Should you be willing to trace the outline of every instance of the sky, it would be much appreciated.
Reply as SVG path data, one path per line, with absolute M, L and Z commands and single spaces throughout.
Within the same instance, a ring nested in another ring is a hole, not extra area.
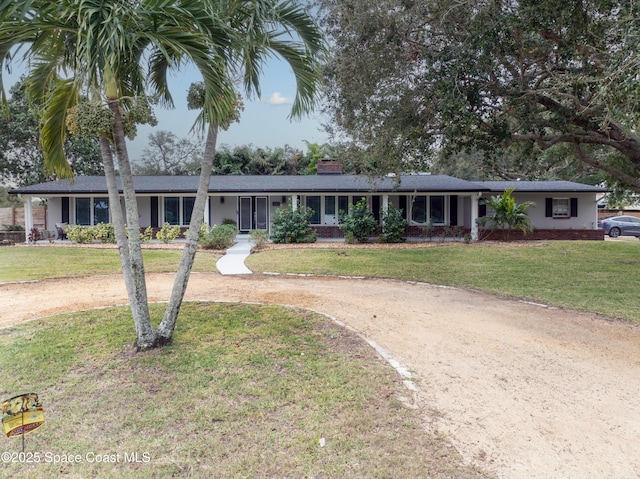
M 305 117 L 293 121 L 288 119 L 296 89 L 295 78 L 291 70 L 285 62 L 273 58 L 265 67 L 260 80 L 262 98 L 243 98 L 245 108 L 238 123 L 234 123 L 227 131 L 221 131 L 218 138 L 218 145 L 238 146 L 251 144 L 257 147 L 281 147 L 287 144 L 306 152 L 306 142 L 322 144 L 328 142 L 328 134 L 322 130 L 322 118 L 319 111 L 312 113 Z M 192 82 L 201 80 L 199 73 L 193 68 L 185 68 L 182 72 L 172 75 L 170 79 L 170 90 L 174 99 L 175 109 L 169 110 L 158 107 L 155 112 L 158 122 L 157 127 L 139 126 L 136 139 L 128 142 L 129 158 L 134 161 L 140 157 L 147 146 L 149 134 L 155 131 L 164 130 L 172 132 L 179 138 L 195 139 L 194 134 L 189 132 L 197 116 L 197 111 L 188 111 L 186 104 L 187 90 Z M 12 74 L 3 73 L 4 86 L 6 93 L 25 70 L 24 66 L 15 65 Z

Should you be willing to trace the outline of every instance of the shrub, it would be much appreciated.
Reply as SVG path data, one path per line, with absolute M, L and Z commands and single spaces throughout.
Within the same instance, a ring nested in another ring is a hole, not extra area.
M 199 240 L 199 244 L 202 248 L 220 250 L 226 249 L 233 245 L 236 236 L 238 232 L 234 224 L 225 224 L 223 225 L 215 225 Z
M 433 225 L 430 220 L 429 222 L 422 226 L 421 230 L 422 230 L 423 235 L 427 237 L 431 240 L 433 236 L 435 229 L 434 225 Z
M 113 224 L 106 224 L 101 222 L 96 225 L 90 229 L 94 239 L 98 240 L 104 243 L 116 243 L 115 230 Z
M 493 210 L 493 214 L 478 219 L 477 224 L 481 227 L 485 227 L 486 223 L 490 223 L 490 230 L 495 231 L 501 229 L 505 230 L 506 234 L 506 239 L 508 242 L 511 229 L 522 231 L 525 235 L 533 232 L 533 228 L 528 217 L 526 210 L 530 207 L 535 207 L 535 203 L 527 201 L 522 203 L 517 203 L 512 196 L 514 189 L 508 189 L 501 195 L 492 197 L 484 202 L 488 206 Z
M 72 225 L 67 228 L 67 238 L 80 244 L 86 244 L 91 243 L 95 240 L 93 228 L 79 225 Z
M 290 205 L 287 207 L 281 207 L 277 209 L 273 220 L 271 238 L 274 243 L 311 243 L 317 241 L 317 233 L 312 229 L 309 220 L 314 211 L 305 207 L 300 207 L 295 210 Z
M 140 233 L 140 238 L 143 243 L 147 243 L 151 241 L 153 238 L 153 227 L 149 226 L 143 231 L 145 232 Z
M 383 212 L 382 216 L 383 224 L 383 230 L 380 238 L 383 243 L 400 243 L 405 241 L 404 233 L 408 223 L 402 214 L 402 210 L 396 209 L 393 205 L 389 204 L 386 212 Z
M 250 239 L 254 244 L 254 248 L 258 250 L 262 248 L 269 238 L 269 234 L 267 230 L 250 230 Z
M 221 225 L 232 225 L 235 227 L 237 227 L 237 225 L 236 221 L 230 218 L 223 218 Z
M 28 238 L 29 243 L 34 243 L 41 239 L 41 234 L 38 228 L 34 227 L 32 228 L 31 228 L 29 233 Z
M 180 236 L 181 230 L 179 225 L 172 226 L 167 222 L 165 222 L 160 230 L 157 232 L 156 237 L 159 240 L 165 243 L 169 243 L 174 240 Z
M 20 225 L 6 225 L 6 224 L 2 226 L 4 227 L 6 231 L 24 231 L 24 227 Z
M 345 238 L 352 236 L 357 242 L 362 243 L 368 242 L 370 236 L 375 234 L 378 230 L 378 223 L 367 205 L 366 198 L 362 197 L 351 209 L 348 214 L 340 213 L 340 222 L 339 226 L 345 233 Z

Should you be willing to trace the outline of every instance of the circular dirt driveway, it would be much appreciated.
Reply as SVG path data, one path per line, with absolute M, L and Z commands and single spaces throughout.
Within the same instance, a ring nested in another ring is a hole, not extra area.
M 217 274 L 192 274 L 187 294 L 187 300 L 247 301 L 298 306 L 326 313 L 355 328 L 365 337 L 379 344 L 412 372 L 418 388 L 416 400 L 424 412 L 426 428 L 446 435 L 466 459 L 503 478 L 640 478 L 640 327 L 619 322 L 610 322 L 591 315 L 533 305 L 473 292 L 398 281 L 255 275 L 234 278 Z M 122 277 L 102 276 L 76 279 L 0 285 L 0 327 L 60 312 L 127 303 Z M 154 274 L 147 277 L 150 301 L 165 301 L 169 296 L 173 275 Z

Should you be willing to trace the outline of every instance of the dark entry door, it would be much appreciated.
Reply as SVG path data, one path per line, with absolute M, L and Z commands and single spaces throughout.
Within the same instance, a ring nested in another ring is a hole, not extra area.
M 253 218 L 252 197 L 240 197 L 239 220 L 239 230 L 243 232 L 249 232 L 252 228 Z

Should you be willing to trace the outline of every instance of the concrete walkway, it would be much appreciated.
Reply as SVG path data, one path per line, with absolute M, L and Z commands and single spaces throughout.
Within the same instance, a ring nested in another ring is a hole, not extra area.
M 252 271 L 245 266 L 244 261 L 249 256 L 253 244 L 250 240 L 248 235 L 236 235 L 236 244 L 227 250 L 224 256 L 223 256 L 217 261 L 216 266 L 221 275 L 233 275 L 252 274 Z

